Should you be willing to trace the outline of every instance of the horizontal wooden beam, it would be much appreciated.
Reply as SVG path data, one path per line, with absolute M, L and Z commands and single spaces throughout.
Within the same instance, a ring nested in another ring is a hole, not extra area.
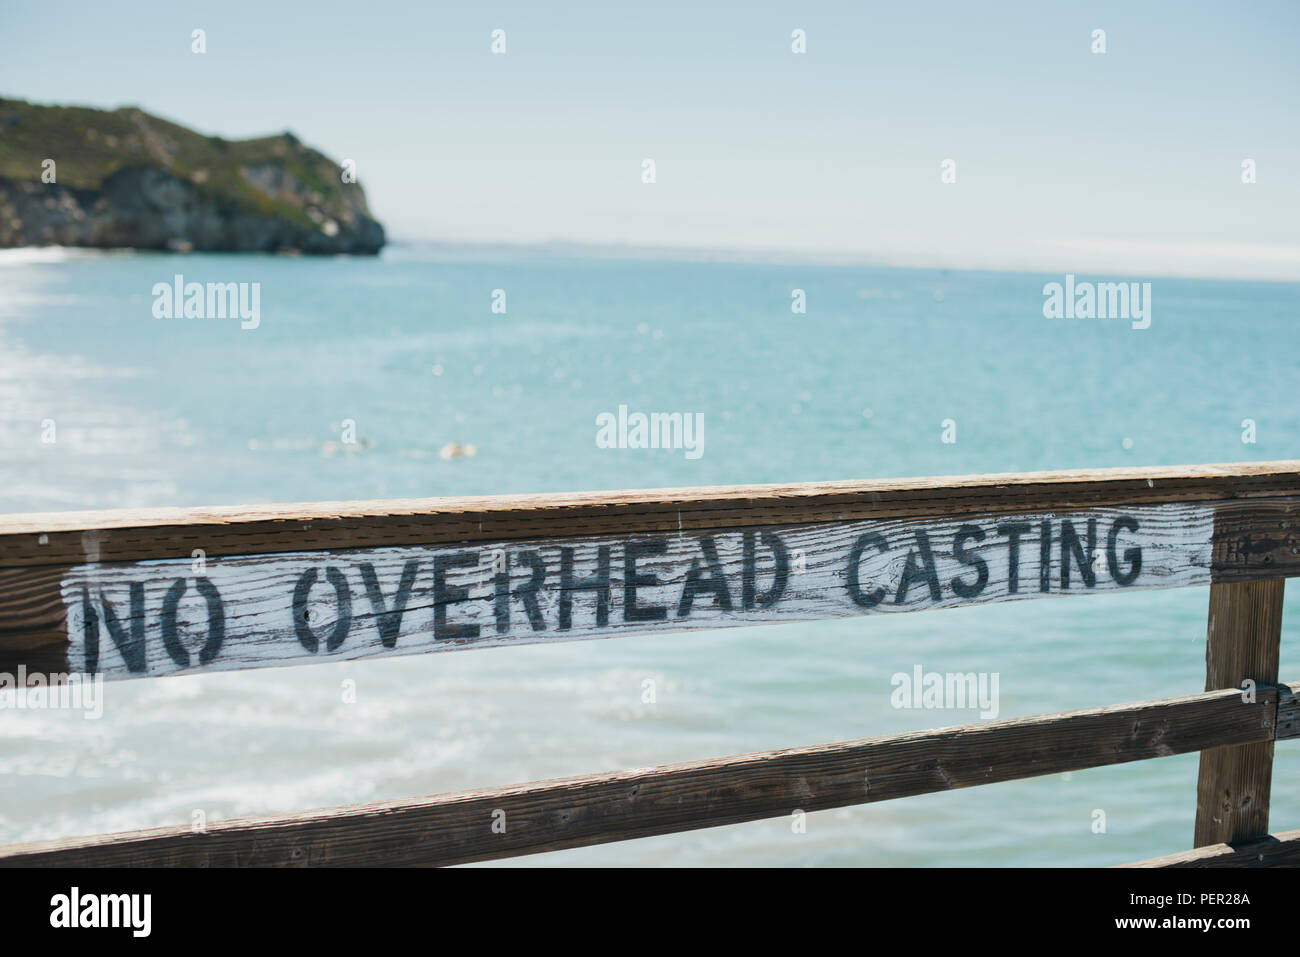
M 188 557 L 199 548 L 209 557 L 350 548 L 648 532 L 684 532 L 724 528 L 1021 512 L 1300 496 L 1300 461 L 1149 468 L 1123 468 L 947 477 L 550 494 L 199 508 L 177 508 L 0 515 L 0 567 L 107 562 Z
M 0 866 L 391 866 L 446 865 L 558 850 L 834 808 L 1272 739 L 1279 688 L 1259 688 L 1253 702 L 1230 690 L 1136 704 L 883 737 L 410 800 L 382 802 L 265 819 L 217 822 L 200 834 L 182 827 L 0 847 Z
M 1224 868 L 1300 866 L 1300 830 L 1293 830 L 1257 840 L 1230 844 L 1220 843 L 1144 861 L 1119 866 L 1127 868 L 1174 868 L 1203 867 Z
M 947 520 L 887 520 L 713 531 L 705 533 L 550 539 L 219 558 L 197 564 L 188 560 L 82 565 L 65 571 L 60 583 L 71 669 L 115 679 L 558 641 L 915 611 L 1048 596 L 1208 584 L 1211 579 L 1213 513 L 1202 506 L 1169 505 Z M 35 632 L 45 636 L 52 623 L 43 620 Z M 46 615 L 49 603 L 30 603 Z
M 957 479 L 435 501 L 421 513 L 389 504 L 297 507 L 263 507 L 241 516 L 224 509 L 188 513 L 182 553 L 159 512 L 0 519 L 0 564 L 29 549 L 36 528 L 37 551 L 77 537 L 85 562 L 0 567 L 0 674 L 96 673 L 115 679 L 663 632 L 913 611 L 1038 597 L 1232 582 L 1300 575 L 1300 476 L 1277 464 L 1185 470 L 1113 470 Z M 1149 504 L 1097 505 L 1097 500 L 1168 498 Z M 1049 509 L 1006 511 L 1025 501 L 1056 503 Z M 823 521 L 781 525 L 781 519 L 816 516 Z M 1236 498 L 1180 501 L 1192 493 Z M 356 546 L 312 550 L 321 540 Z

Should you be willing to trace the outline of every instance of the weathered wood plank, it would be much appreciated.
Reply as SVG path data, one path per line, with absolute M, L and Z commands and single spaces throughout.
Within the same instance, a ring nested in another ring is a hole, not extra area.
M 1300 496 L 1300 461 L 1133 469 L 1105 469 L 931 478 L 414 500 L 0 515 L 0 567 L 189 557 L 200 548 L 208 557 L 302 551 L 603 534 L 616 535 L 864 520 L 1002 514 L 1020 512 Z
M 1269 577 L 1300 577 L 1300 499 L 1255 499 L 1246 501 L 1226 502 L 1217 504 L 1212 567 L 1214 581 L 1243 581 Z
M 1277 729 L 1276 740 L 1282 740 L 1300 737 L 1300 684 L 1283 685 L 1279 700 L 1277 720 Z
M 42 566 L 33 568 L 0 568 L 0 631 L 42 631 L 57 630 L 63 625 L 66 614 L 60 594 L 60 584 L 69 566 Z
M 172 828 L 0 847 L 0 866 L 284 866 L 445 865 L 543 852 L 774 817 L 1177 754 L 1210 747 L 1272 740 L 1278 688 L 1262 688 L 1254 703 L 1245 705 L 1237 691 L 1220 691 L 1151 702 L 785 750 L 402 801 L 384 802 L 263 819 L 212 823 L 203 834 Z
M 1174 470 L 1109 470 L 950 479 L 476 499 L 397 503 L 0 517 L 0 564 L 33 550 L 47 561 L 59 535 L 76 535 L 82 564 L 0 567 L 0 672 L 58 673 L 94 667 L 113 677 L 286 664 L 326 657 L 349 658 L 853 615 L 1136 587 L 1168 587 L 1300 574 L 1300 496 L 1277 498 L 1278 491 L 1300 492 L 1297 462 Z M 367 543 L 413 537 L 431 544 L 312 550 L 321 528 L 331 529 L 323 540 Z M 1147 497 L 1174 499 L 1161 505 L 1085 508 L 1080 500 Z M 1006 512 L 1011 502 L 1050 498 L 1065 507 L 1037 512 Z M 1128 549 L 1146 550 L 1146 565 L 1127 581 Z M 1192 493 L 1239 497 L 1207 503 L 1175 501 Z M 828 515 L 823 523 L 779 524 L 782 517 Z M 849 580 L 853 547 L 862 541 L 857 584 Z M 133 563 L 107 560 L 136 549 L 150 557 Z M 952 513 L 953 506 L 978 504 L 986 513 Z M 540 527 L 560 533 L 544 539 L 521 534 Z M 179 531 L 166 523 L 179 515 L 195 524 Z M 485 541 L 485 527 L 515 534 Z M 595 574 L 607 588 L 583 587 Z M 657 535 L 634 529 L 665 526 Z M 1114 525 L 1126 517 L 1141 528 Z
M 222 558 L 197 564 L 186 560 L 76 566 L 60 583 L 67 614 L 68 660 L 75 669 L 114 679 L 444 651 L 457 649 L 903 612 L 1058 595 L 1209 584 L 1213 511 L 1205 506 L 1164 506 L 1008 515 L 972 520 L 887 520 L 685 534 L 593 537 Z
M 61 582 L 69 569 L 64 566 L 41 566 L 34 568 L 0 568 L 0 675 L 18 675 L 23 668 L 32 673 L 63 674 L 70 670 L 68 664 L 67 612 L 61 594 Z
M 1268 579 L 1254 582 L 1226 583 L 1211 585 L 1206 659 L 1207 671 L 1206 690 L 1241 687 L 1247 681 L 1269 686 L 1277 682 L 1284 589 L 1284 579 Z M 1268 832 L 1269 801 L 1274 744 L 1272 740 L 1204 751 L 1200 757 L 1194 847 L 1245 841 L 1264 837 Z
M 1120 865 L 1125 868 L 1175 868 L 1198 867 L 1226 868 L 1300 866 L 1300 830 L 1294 830 L 1256 840 L 1232 844 L 1220 843 L 1144 861 Z

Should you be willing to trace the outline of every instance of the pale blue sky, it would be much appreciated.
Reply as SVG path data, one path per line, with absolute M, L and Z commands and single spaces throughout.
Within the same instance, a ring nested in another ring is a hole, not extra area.
M 1300 3 L 675 3 L 355 3 L 139 2 L 129 15 L 95 4 L 5 0 L 0 6 L 0 92 L 41 102 L 139 106 L 203 131 L 236 138 L 289 129 L 336 159 L 354 158 L 373 209 L 395 238 L 528 242 L 549 240 L 774 250 L 930 264 L 1300 278 Z M 507 55 L 490 53 L 490 33 L 498 27 L 507 33 Z M 190 31 L 207 30 L 207 54 L 190 53 Z M 1240 183 L 1242 159 L 1257 161 L 1258 183 Z M 940 184 L 940 162 L 957 161 L 957 183 Z M 641 161 L 656 160 L 658 183 L 641 184 Z M 807 31 L 808 53 L 790 53 L 794 28 Z M 1106 29 L 1107 53 L 1089 52 L 1095 28 Z

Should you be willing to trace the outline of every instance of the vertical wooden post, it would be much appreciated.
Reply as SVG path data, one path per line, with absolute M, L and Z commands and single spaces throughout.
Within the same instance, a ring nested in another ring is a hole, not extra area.
M 1207 649 L 1207 691 L 1240 687 L 1245 678 L 1253 680 L 1257 686 L 1276 683 L 1278 679 L 1280 635 L 1285 578 L 1210 585 Z M 1260 838 L 1268 834 L 1269 803 L 1274 745 L 1273 741 L 1209 749 L 1201 752 L 1194 840 L 1195 847 Z

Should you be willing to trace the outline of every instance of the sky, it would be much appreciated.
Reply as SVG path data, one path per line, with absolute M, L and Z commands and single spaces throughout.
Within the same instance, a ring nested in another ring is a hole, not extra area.
M 46 103 L 139 107 L 204 132 L 236 139 L 289 130 L 336 160 L 353 159 L 373 211 L 394 239 L 463 242 L 610 244 L 949 267 L 1300 279 L 1300 2 L 1178 3 L 671 2 L 637 3 L 239 2 L 138 1 L 109 16 L 105 3 L 3 0 L 0 4 L 0 94 Z M 206 53 L 190 51 L 195 28 L 206 30 Z M 492 32 L 505 30 L 506 53 L 492 53 Z M 806 32 L 806 53 L 791 52 L 795 29 Z M 1255 160 L 1255 184 L 1241 182 L 1245 159 Z M 941 182 L 942 162 L 955 162 L 956 182 Z M 1091 52 L 1097 29 L 1105 30 L 1106 53 Z M 655 162 L 655 183 L 641 181 L 645 159 Z

